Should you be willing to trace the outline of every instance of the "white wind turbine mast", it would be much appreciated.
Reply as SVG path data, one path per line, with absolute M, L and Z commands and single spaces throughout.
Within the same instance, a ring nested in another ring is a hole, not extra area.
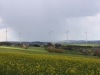
M 20 45 L 21 43 L 21 33 L 19 33 L 20 39 Z
M 66 32 L 67 34 L 67 44 L 68 42 L 68 31 Z
M 86 36 L 86 44 L 87 42 L 87 32 L 85 32 Z
M 6 43 L 7 41 L 7 26 L 6 28 Z
M 49 42 L 51 42 L 50 39 L 51 41 L 50 36 L 50 31 L 49 34 Z
M 51 42 L 53 43 L 53 38 L 52 36 Z M 50 32 L 53 34 L 53 31 Z

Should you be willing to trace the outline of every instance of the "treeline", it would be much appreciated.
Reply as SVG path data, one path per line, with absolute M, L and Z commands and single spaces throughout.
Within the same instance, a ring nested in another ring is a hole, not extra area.
M 45 45 L 45 49 L 50 52 L 53 53 L 65 53 L 65 50 L 67 54 L 68 49 L 70 51 L 79 52 L 83 55 L 89 55 L 96 56 L 100 57 L 100 46 L 93 46 L 95 47 L 91 46 L 84 46 L 70 45 L 65 46 L 60 44 L 55 43 L 57 44 L 47 43 L 47 45 Z
M 70 45 L 66 45 L 68 46 L 63 46 L 61 47 L 65 50 L 75 51 L 80 52 L 84 55 L 89 55 L 96 56 L 100 57 L 100 46 L 93 46 L 95 47 L 91 46 L 82 46 Z
M 100 46 L 93 46 L 95 47 L 91 46 L 81 46 L 73 45 L 69 45 L 65 46 L 57 43 L 55 44 L 49 43 L 42 45 L 38 44 L 24 44 L 24 43 L 22 44 L 18 43 L 4 42 L 0 42 L 0 46 L 13 46 L 11 45 L 15 46 L 19 46 L 23 47 L 23 44 L 26 45 L 28 49 L 28 47 L 44 47 L 45 49 L 46 50 L 52 53 L 67 53 L 68 50 L 71 51 L 81 52 L 81 54 L 86 55 L 91 55 L 100 57 Z M 24 47 L 26 48 L 25 46 Z
M 22 48 L 23 44 L 25 44 L 29 47 L 40 47 L 42 45 L 38 44 L 32 44 L 24 43 L 24 42 L 20 44 L 20 43 L 7 42 L 0 42 L 0 46 L 21 46 Z
M 3 45 L 9 46 L 12 44 L 9 42 L 0 42 L 0 46 L 5 46 Z
M 61 44 L 57 44 L 57 43 L 53 45 L 52 43 L 47 43 L 47 45 L 44 45 L 45 49 L 46 50 L 52 53 L 65 53 L 65 52 L 61 47 L 62 45 Z

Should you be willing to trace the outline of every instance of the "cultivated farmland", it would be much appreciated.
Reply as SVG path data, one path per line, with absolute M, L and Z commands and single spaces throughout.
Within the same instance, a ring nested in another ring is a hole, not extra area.
M 90 57 L 90 56 L 86 58 L 86 56 L 79 55 L 61 54 L 53 53 L 49 53 L 42 48 L 30 48 L 26 50 L 22 48 L 18 47 L 7 47 L 1 46 L 0 49 L 0 75 L 100 75 L 100 59 L 97 57 Z
M 27 54 L 22 54 L 4 53 L 0 53 L 0 75 L 100 75 L 100 60 L 95 58 L 88 58 L 76 57 L 66 56 L 68 57 L 64 56 L 56 56 L 58 55 L 52 56 L 50 55 L 36 54 L 31 55 Z

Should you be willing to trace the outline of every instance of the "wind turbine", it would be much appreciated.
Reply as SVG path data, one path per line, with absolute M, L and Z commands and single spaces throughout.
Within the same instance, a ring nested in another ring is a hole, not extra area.
M 53 37 L 51 40 L 52 44 L 53 42 Z M 53 31 L 50 32 L 53 33 Z
M 87 32 L 85 32 L 86 36 L 86 44 L 87 42 Z
M 21 33 L 19 33 L 20 39 L 20 45 L 21 43 Z
M 50 31 L 49 34 L 49 42 L 51 42 L 50 39 L 51 41 L 50 36 Z
M 66 32 L 67 34 L 67 44 L 68 42 L 68 31 Z
M 7 26 L 6 28 L 6 43 L 7 41 Z

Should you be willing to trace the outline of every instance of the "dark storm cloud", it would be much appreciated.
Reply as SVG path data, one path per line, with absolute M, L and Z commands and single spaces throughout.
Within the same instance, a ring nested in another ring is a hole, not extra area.
M 35 40 L 44 41 L 44 40 L 47 41 L 49 40 L 49 32 L 53 31 L 53 33 L 51 35 L 54 40 L 58 39 L 62 39 L 62 37 L 61 36 L 66 33 L 67 29 L 70 29 L 71 27 L 72 32 L 78 32 L 78 28 L 80 31 L 79 25 L 66 23 L 66 19 L 73 17 L 77 17 L 92 16 L 100 12 L 100 4 L 99 6 L 100 1 L 98 0 L 0 0 L 0 17 L 4 20 L 3 23 L 7 25 L 5 26 L 12 28 L 16 33 L 14 34 L 22 33 L 22 36 L 23 40 L 30 41 L 37 41 Z

